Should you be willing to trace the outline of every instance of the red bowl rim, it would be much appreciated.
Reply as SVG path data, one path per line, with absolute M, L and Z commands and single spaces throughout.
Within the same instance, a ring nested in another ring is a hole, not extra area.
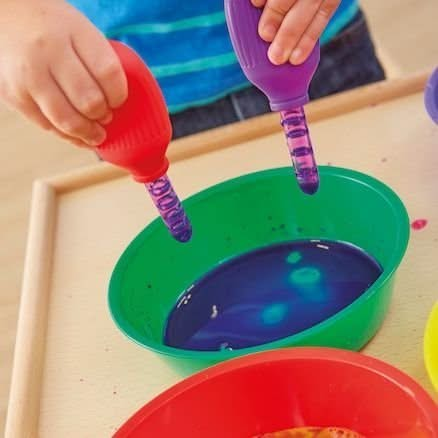
M 129 419 L 121 427 L 113 437 L 117 438 L 128 437 L 144 419 L 176 397 L 188 390 L 208 380 L 235 370 L 265 363 L 308 359 L 326 361 L 328 360 L 351 365 L 368 370 L 385 378 L 415 399 L 416 403 L 430 421 L 438 435 L 438 406 L 427 392 L 413 379 L 393 366 L 373 357 L 356 352 L 324 347 L 294 347 L 260 352 L 240 357 L 223 362 L 203 370 L 176 384 L 153 399 L 142 407 Z

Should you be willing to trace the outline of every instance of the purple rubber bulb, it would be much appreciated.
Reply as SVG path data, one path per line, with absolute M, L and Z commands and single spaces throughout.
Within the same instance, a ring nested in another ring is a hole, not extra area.
M 262 13 L 262 9 L 254 7 L 249 0 L 225 0 L 225 11 L 227 23 L 233 46 L 242 69 L 249 81 L 263 92 L 269 99 L 271 110 L 280 112 L 282 123 L 287 139 L 288 145 L 298 182 L 302 191 L 308 194 L 314 194 L 319 188 L 319 178 L 303 107 L 309 100 L 308 92 L 310 83 L 318 65 L 320 57 L 320 48 L 318 43 L 305 62 L 299 65 L 293 65 L 289 63 L 278 66 L 271 63 L 267 55 L 270 44 L 261 39 L 258 32 L 258 25 Z
M 428 113 L 433 121 L 438 125 L 438 67 L 433 73 L 429 79 L 426 87 L 425 94 L 425 105 Z

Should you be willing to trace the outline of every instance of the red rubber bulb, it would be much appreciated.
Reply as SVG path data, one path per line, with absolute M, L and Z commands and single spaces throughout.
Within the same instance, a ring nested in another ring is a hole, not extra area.
M 102 159 L 117 166 L 127 169 L 136 181 L 143 183 L 152 182 L 164 175 L 169 167 L 169 163 L 166 157 L 166 151 L 172 137 L 172 128 L 163 94 L 156 80 L 144 62 L 131 48 L 117 41 L 109 41 L 119 58 L 126 74 L 128 85 L 128 98 L 120 108 L 114 110 L 112 122 L 105 126 L 107 134 L 106 140 L 97 147 L 97 152 Z

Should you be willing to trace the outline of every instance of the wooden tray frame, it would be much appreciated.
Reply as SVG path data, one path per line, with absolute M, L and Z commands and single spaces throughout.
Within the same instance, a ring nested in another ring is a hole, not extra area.
M 50 284 L 57 202 L 61 195 L 95 184 L 126 176 L 124 171 L 106 164 L 99 164 L 55 177 L 39 180 L 34 183 L 24 272 L 10 395 L 5 435 L 6 438 L 26 438 L 38 436 L 38 428 L 41 388 L 41 380 L 44 367 L 47 320 L 50 297 Z M 307 108 L 307 115 L 310 123 L 334 117 L 363 108 L 417 93 L 423 90 L 430 72 L 421 72 L 413 76 L 385 81 L 311 102 Z M 175 162 L 228 147 L 274 133 L 278 130 L 278 115 L 270 114 L 220 128 L 172 142 L 168 155 L 171 162 Z

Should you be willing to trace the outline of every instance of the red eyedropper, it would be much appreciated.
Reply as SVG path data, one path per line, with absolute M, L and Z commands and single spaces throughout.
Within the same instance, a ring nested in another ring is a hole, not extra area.
M 106 126 L 107 138 L 97 149 L 97 153 L 103 160 L 128 170 L 136 181 L 145 184 L 164 222 L 175 239 L 181 242 L 186 242 L 190 240 L 192 233 L 191 225 L 166 173 L 170 164 L 166 157 L 166 152 L 172 136 L 172 128 L 164 98 L 157 82 L 146 65 L 134 51 L 120 42 L 110 41 L 124 68 L 128 84 L 128 98 L 122 106 L 114 111 L 112 122 Z

